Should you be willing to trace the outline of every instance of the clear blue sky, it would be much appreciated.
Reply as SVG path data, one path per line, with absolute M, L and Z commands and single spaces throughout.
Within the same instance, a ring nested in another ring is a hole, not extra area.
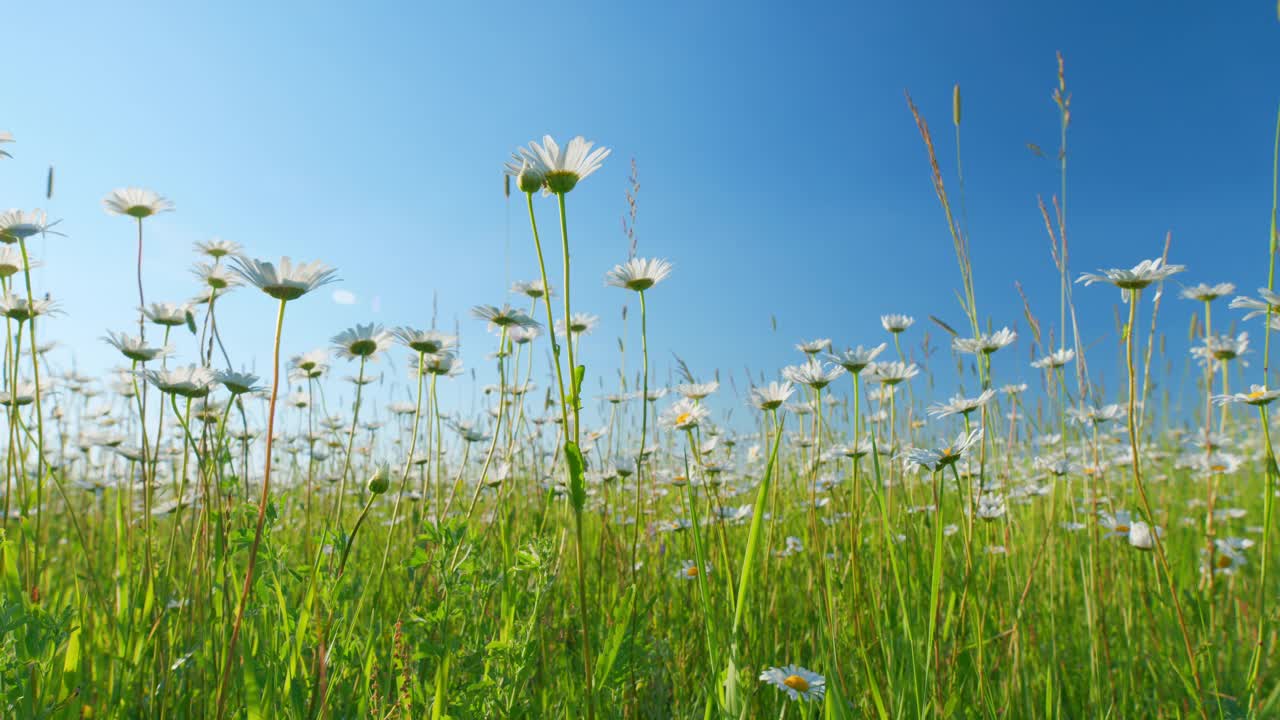
M 1058 188 L 1054 163 L 1033 157 L 1025 143 L 1056 149 L 1055 51 L 1064 51 L 1073 99 L 1070 188 L 1073 275 L 1159 255 L 1165 231 L 1173 231 L 1172 261 L 1189 264 L 1183 283 L 1233 281 L 1246 291 L 1263 284 L 1271 184 L 1271 147 L 1280 92 L 1280 25 L 1271 2 L 1169 3 L 434 3 L 69 3 L 52 1 L 9 4 L 3 81 L 8 88 L 0 125 L 19 140 L 0 167 L 0 206 L 47 207 L 67 235 L 34 246 L 47 265 L 37 282 L 61 301 L 66 316 L 44 325 L 87 370 L 114 364 L 113 351 L 96 339 L 108 329 L 129 330 L 134 317 L 133 238 L 129 221 L 104 214 L 99 199 L 115 187 L 139 184 L 170 196 L 178 210 L 149 223 L 145 268 L 149 300 L 181 300 L 192 295 L 190 243 L 215 235 L 240 242 L 255 256 L 322 259 L 337 267 L 356 305 L 336 305 L 327 290 L 290 306 L 285 350 L 308 350 L 355 322 L 428 325 L 435 293 L 444 327 L 460 321 L 471 368 L 493 344 L 466 311 L 476 303 L 502 303 L 510 280 L 532 278 L 535 270 L 524 209 L 503 199 L 500 167 L 512 149 L 548 132 L 562 139 L 579 133 L 615 149 L 605 166 L 570 195 L 576 308 L 601 315 L 605 323 L 584 345 L 588 365 L 613 367 L 623 292 L 602 287 L 602 273 L 628 254 L 620 226 L 630 158 L 640 167 L 640 254 L 669 257 L 677 272 L 650 296 L 652 354 L 663 379 L 675 350 L 702 376 L 749 367 L 769 371 L 796 359 L 794 342 L 827 335 L 839 345 L 881 342 L 880 313 L 914 313 L 926 329 L 931 312 L 961 327 L 954 253 L 929 182 L 925 155 L 902 95 L 908 87 L 933 127 L 949 171 L 951 86 L 962 84 L 969 216 L 981 314 L 1024 332 L 1002 380 L 1029 379 L 1026 325 L 1013 282 L 1020 279 L 1045 325 L 1057 324 L 1057 280 L 1034 198 Z M 237 361 L 267 371 L 272 318 L 267 298 L 243 290 L 226 301 L 224 323 Z M 1113 341 L 1116 292 L 1084 287 L 1076 293 L 1089 340 Z M 1161 325 L 1173 339 L 1184 339 L 1191 303 L 1168 301 Z M 57 167 L 56 196 L 43 200 L 47 165 Z M 1098 366 L 1115 380 L 1109 354 Z M 555 206 L 541 202 L 548 228 Z

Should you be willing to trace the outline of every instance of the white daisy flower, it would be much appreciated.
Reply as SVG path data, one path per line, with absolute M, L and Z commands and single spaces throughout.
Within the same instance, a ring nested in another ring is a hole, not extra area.
M 762 672 L 759 679 L 783 691 L 794 701 L 802 699 L 806 701 L 821 701 L 825 694 L 825 679 L 823 675 L 794 664 L 790 664 L 780 667 L 771 667 Z

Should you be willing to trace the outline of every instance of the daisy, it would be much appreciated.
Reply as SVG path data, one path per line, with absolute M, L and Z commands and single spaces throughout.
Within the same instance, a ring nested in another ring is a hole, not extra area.
M 24 262 L 21 250 L 9 244 L 0 245 L 0 278 L 9 278 L 26 269 L 38 267 L 40 263 L 36 261 Z
M 782 369 L 783 377 L 794 383 L 806 385 L 819 390 L 825 387 L 845 373 L 845 368 L 824 363 L 812 358 L 802 365 L 788 366 Z
M 881 322 L 884 329 L 891 333 L 895 334 L 902 333 L 914 323 L 914 318 L 910 316 L 899 314 L 889 314 L 881 316 Z
M 791 700 L 819 701 L 823 699 L 825 692 L 825 678 L 820 674 L 796 665 L 787 665 L 780 668 L 776 667 L 771 667 L 762 672 L 759 679 L 787 693 Z
M 231 269 L 225 265 L 212 263 L 196 263 L 191 271 L 204 286 L 214 291 L 226 290 L 241 285 L 241 279 L 233 273 Z
M 516 326 L 508 329 L 508 336 L 512 343 L 519 345 L 526 344 L 536 339 L 541 331 L 536 327 L 522 327 Z
M 762 410 L 775 410 L 783 405 L 794 393 L 794 387 L 791 382 L 780 382 L 774 381 L 765 386 L 753 387 L 750 392 L 751 403 L 756 407 Z
M 114 190 L 103 199 L 103 204 L 108 213 L 119 215 L 126 215 L 140 220 L 161 212 L 172 211 L 174 204 L 162 196 L 152 191 L 134 187 L 120 189 Z
M 841 352 L 827 355 L 828 360 L 844 368 L 849 372 L 856 375 L 873 363 L 876 357 L 886 349 L 886 344 L 882 343 L 869 349 L 860 345 L 852 349 L 847 349 Z
M 462 373 L 462 362 L 455 353 L 448 351 L 443 351 L 423 356 L 423 361 L 420 368 L 411 365 L 411 377 L 416 377 L 419 372 L 441 376 L 452 377 Z
M 1235 285 L 1231 283 L 1220 283 L 1212 286 L 1203 283 L 1194 286 L 1183 288 L 1180 294 L 1181 298 L 1205 302 L 1210 302 L 1231 293 L 1235 291 Z
M 1250 310 L 1243 319 L 1248 320 L 1265 315 L 1269 312 L 1275 314 L 1280 313 L 1280 295 L 1266 288 L 1259 288 L 1258 290 L 1261 300 L 1239 295 L 1228 304 L 1230 309 L 1246 309 Z
M 519 148 L 516 156 L 520 164 L 518 170 L 513 162 L 507 164 L 507 173 L 516 176 L 522 189 L 527 192 L 525 184 L 532 184 L 533 179 L 540 177 L 545 187 L 553 193 L 562 195 L 573 190 L 577 183 L 600 168 L 604 159 L 610 154 L 610 150 L 602 147 L 592 150 L 594 143 L 580 136 L 574 137 L 563 150 L 550 135 L 545 135 L 541 143 L 530 142 L 528 148 Z
M 512 284 L 510 291 L 516 294 L 522 294 L 532 299 L 540 299 L 549 294 L 554 296 L 554 288 L 549 288 L 540 280 L 533 280 L 531 281 L 518 281 Z
M 975 338 L 954 338 L 952 347 L 958 352 L 970 354 L 991 354 L 1013 343 L 1017 337 L 1017 333 L 1006 327 L 992 334 L 982 334 Z
M 60 221 L 49 222 L 46 213 L 42 210 L 37 209 L 32 211 L 12 210 L 0 214 L 0 241 L 7 243 L 13 243 L 40 234 L 46 233 Z
M 675 387 L 675 391 L 684 397 L 691 400 L 699 400 L 704 399 L 719 389 L 719 382 L 713 381 L 706 383 L 692 383 L 682 384 Z
M 214 380 L 224 386 L 233 396 L 257 392 L 261 392 L 264 388 L 258 385 L 260 379 L 256 375 L 246 372 L 228 371 L 215 371 Z
M 142 309 L 144 316 L 152 322 L 158 325 L 168 327 L 177 327 L 187 324 L 191 315 L 190 307 L 184 304 L 170 303 L 151 303 Z
M 15 405 L 19 407 L 27 406 L 34 402 L 36 391 L 36 387 L 34 383 L 25 381 L 18 381 L 15 388 L 16 392 L 11 392 L 8 388 L 4 391 L 0 391 L 0 405 L 10 407 Z
M 1234 338 L 1229 335 L 1218 335 L 1208 336 L 1203 339 L 1204 344 L 1192 349 L 1192 354 L 1205 361 L 1214 360 L 1225 362 L 1235 359 L 1247 352 L 1249 345 L 1248 332 L 1243 332 Z
M 205 241 L 199 241 L 194 244 L 194 248 L 197 252 L 212 258 L 217 259 L 235 256 L 241 256 L 243 253 L 243 247 L 238 243 L 232 241 L 220 239 L 215 237 Z
M 167 347 L 153 347 L 146 345 L 145 339 L 123 333 L 118 335 L 108 330 L 107 336 L 103 340 L 117 349 L 128 359 L 132 361 L 144 363 L 167 355 L 171 350 Z
M 873 363 L 868 367 L 871 374 L 871 379 L 875 380 L 886 386 L 894 386 L 919 374 L 919 368 L 915 363 L 908 364 L 901 361 L 890 361 L 892 362 Z
M 666 278 L 672 272 L 672 265 L 664 259 L 648 258 L 631 258 L 625 263 L 617 265 L 606 274 L 605 281 L 606 285 L 642 292 L 649 289 Z
M 365 359 L 374 358 L 376 354 L 389 348 L 393 341 L 392 335 L 383 329 L 381 325 L 372 323 L 364 325 L 358 324 L 353 328 L 348 329 L 334 336 L 331 340 L 334 350 L 338 356 L 348 359 L 361 358 Z
M 929 415 L 936 418 L 941 418 L 956 415 L 967 415 L 986 404 L 994 395 L 996 391 L 988 389 L 975 398 L 967 398 L 961 395 L 956 395 L 947 402 L 934 404 L 928 410 Z
M 260 260 L 237 257 L 231 258 L 235 270 L 248 282 L 274 298 L 283 301 L 295 300 L 320 287 L 336 281 L 336 271 L 319 261 L 294 264 L 288 256 L 281 258 L 279 270 L 273 263 Z
M 1154 535 L 1150 526 L 1146 523 L 1142 521 L 1135 521 L 1130 527 L 1128 535 L 1128 541 L 1131 546 L 1137 549 L 1146 551 L 1152 549 L 1154 545 Z
M 1213 402 L 1219 405 L 1243 403 L 1255 406 L 1265 406 L 1280 396 L 1280 390 L 1270 390 L 1260 385 L 1251 385 L 1249 393 L 1220 394 L 1212 397 Z
M 820 352 L 829 352 L 832 346 L 832 340 L 825 338 L 808 341 L 802 341 L 795 346 L 797 350 L 810 356 L 815 355 Z
M 572 314 L 569 319 L 568 326 L 569 331 L 574 335 L 580 335 L 589 334 L 598 325 L 600 318 L 595 314 L 577 312 Z M 561 336 L 565 335 L 565 321 L 562 319 L 556 322 L 556 332 Z
M 694 561 L 685 560 L 682 565 L 676 576 L 681 579 L 687 581 L 692 581 L 698 579 L 700 572 L 699 568 Z M 710 563 L 707 563 L 705 570 L 707 574 L 711 573 L 713 569 Z
M 1073 349 L 1060 349 L 1052 353 L 1031 363 L 1032 367 L 1038 369 L 1055 369 L 1060 368 L 1071 362 L 1075 357 L 1075 353 Z
M 158 371 L 145 371 L 144 375 L 146 379 L 163 392 L 180 396 L 185 398 L 196 399 L 206 397 L 212 388 L 214 381 L 214 375 L 210 370 L 192 364 Z
M 301 372 L 305 378 L 319 378 L 328 367 L 328 350 L 324 348 L 319 348 L 293 357 L 290 362 L 294 369 Z
M 5 293 L 0 299 L 0 314 L 19 322 L 23 322 L 39 316 L 46 315 L 58 312 L 56 303 L 48 298 L 29 300 L 25 297 L 21 297 L 10 293 Z
M 1127 301 L 1130 292 L 1145 288 L 1154 282 L 1162 281 L 1174 274 L 1186 270 L 1184 265 L 1166 265 L 1160 257 L 1143 261 L 1130 269 L 1110 269 L 1100 270 L 1096 273 L 1084 273 L 1076 280 L 1088 286 L 1096 282 L 1103 282 L 1111 284 L 1122 290 L 1123 296 Z
M 968 433 L 961 432 L 952 444 L 940 449 L 929 449 L 915 448 L 907 449 L 902 455 L 908 467 L 921 467 L 935 472 L 954 464 L 968 454 L 974 446 L 980 443 L 983 433 L 982 428 L 977 428 Z
M 436 330 L 419 330 L 402 326 L 391 330 L 392 335 L 407 347 L 419 353 L 430 354 L 452 350 L 457 344 L 456 336 L 443 333 Z
M 690 430 L 697 427 L 701 421 L 705 420 L 709 415 L 709 411 L 695 401 L 687 398 L 681 398 L 663 412 L 659 419 L 661 424 L 676 430 Z
M 491 305 L 478 305 L 472 308 L 472 314 L 477 318 L 488 321 L 490 328 L 497 328 L 517 326 L 522 327 L 535 327 L 539 324 L 528 315 L 521 311 L 513 308 L 508 304 L 504 304 L 501 308 Z

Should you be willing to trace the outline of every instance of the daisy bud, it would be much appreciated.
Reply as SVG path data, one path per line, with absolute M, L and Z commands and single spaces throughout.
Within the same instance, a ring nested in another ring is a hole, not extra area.
M 522 192 L 531 193 L 541 190 L 545 182 L 545 177 L 536 170 L 526 165 L 517 177 L 517 185 Z
M 1140 550 L 1148 551 L 1152 549 L 1154 543 L 1152 531 L 1149 525 L 1145 522 L 1137 521 L 1131 525 L 1128 538 L 1130 545 Z
M 369 492 L 375 495 L 380 495 L 386 492 L 389 487 L 389 474 L 386 467 L 379 467 L 369 479 L 367 483 L 367 488 Z

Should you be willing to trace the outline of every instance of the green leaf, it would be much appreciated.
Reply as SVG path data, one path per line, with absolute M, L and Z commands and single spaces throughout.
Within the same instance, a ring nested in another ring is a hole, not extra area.
M 577 443 L 568 440 L 565 445 L 565 452 L 570 478 L 570 499 L 575 513 L 581 513 L 585 505 L 586 493 L 584 480 L 585 468 L 585 461 L 582 453 Z

